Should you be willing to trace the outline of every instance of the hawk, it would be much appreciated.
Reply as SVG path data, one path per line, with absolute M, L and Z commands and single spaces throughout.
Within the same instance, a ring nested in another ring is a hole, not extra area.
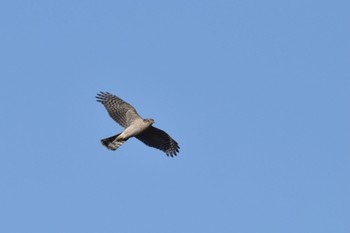
M 112 119 L 113 119 L 125 129 L 122 132 L 118 134 L 101 140 L 101 143 L 106 147 L 111 150 L 115 150 L 118 148 L 130 138 L 135 137 L 142 142 L 148 146 L 156 148 L 165 152 L 167 156 L 176 156 L 180 148 L 177 142 L 173 139 L 164 131 L 153 126 L 154 120 L 152 119 L 145 119 L 141 118 L 133 106 L 132 106 L 118 97 L 114 95 L 107 92 L 99 92 L 96 97 L 97 101 L 103 104 Z

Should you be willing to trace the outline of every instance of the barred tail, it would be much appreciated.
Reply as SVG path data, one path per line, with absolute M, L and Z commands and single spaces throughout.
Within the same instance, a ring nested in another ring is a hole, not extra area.
M 121 134 L 117 134 L 117 135 L 112 136 L 108 138 L 102 139 L 101 142 L 104 146 L 111 150 L 115 150 L 121 146 L 126 140 L 117 141 L 116 138 Z

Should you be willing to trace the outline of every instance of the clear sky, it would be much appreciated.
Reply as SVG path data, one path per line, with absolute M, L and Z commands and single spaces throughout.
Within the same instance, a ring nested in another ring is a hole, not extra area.
M 0 232 L 9 233 L 79 233 L 138 233 L 142 232 L 163 233 L 195 232 L 208 233 L 220 232 L 255 233 L 350 233 L 350 107 L 350 22 L 350 1 L 276 1 L 183 0 L 175 1 L 116 1 L 112 0 L 78 1 L 17 0 L 0 2 L 0 94 L 1 100 L 0 129 Z M 94 100 L 98 91 L 110 91 L 135 106 L 142 117 L 155 119 L 155 126 L 164 130 L 180 143 L 181 150 L 177 158 L 169 158 L 160 151 L 146 146 L 135 139 L 130 140 L 115 152 L 109 151 L 100 144 L 100 139 L 120 132 L 122 128 L 111 119 L 101 104 Z

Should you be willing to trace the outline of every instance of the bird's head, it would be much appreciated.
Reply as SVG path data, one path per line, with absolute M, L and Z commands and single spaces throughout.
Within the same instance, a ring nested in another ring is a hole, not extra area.
M 144 122 L 146 122 L 150 124 L 151 126 L 155 121 L 152 119 L 145 119 Z

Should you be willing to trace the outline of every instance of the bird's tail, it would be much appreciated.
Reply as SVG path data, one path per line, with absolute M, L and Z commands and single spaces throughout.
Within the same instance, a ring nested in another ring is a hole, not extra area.
M 112 136 L 101 140 L 101 143 L 106 147 L 111 150 L 115 150 L 119 148 L 125 141 L 126 143 L 126 140 L 125 139 L 121 140 L 116 140 L 116 138 L 121 134 L 117 134 L 117 135 Z

